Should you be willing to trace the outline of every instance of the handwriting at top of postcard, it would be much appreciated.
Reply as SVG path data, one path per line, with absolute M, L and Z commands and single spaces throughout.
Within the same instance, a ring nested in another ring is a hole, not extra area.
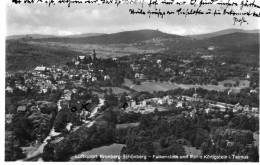
M 128 5 L 129 7 L 127 12 L 132 15 L 141 15 L 149 17 L 155 17 L 162 18 L 173 15 L 188 17 L 189 16 L 210 15 L 215 17 L 220 15 L 225 16 L 231 16 L 234 25 L 237 24 L 239 25 L 248 24 L 247 17 L 254 17 L 258 18 L 260 15 L 259 8 L 260 10 L 260 5 L 254 0 L 206 0 L 13 0 L 13 4 L 24 4 L 28 5 L 39 4 L 44 4 L 49 7 L 53 7 L 56 5 L 64 5 L 70 7 L 80 5 L 116 5 L 117 7 L 121 5 Z

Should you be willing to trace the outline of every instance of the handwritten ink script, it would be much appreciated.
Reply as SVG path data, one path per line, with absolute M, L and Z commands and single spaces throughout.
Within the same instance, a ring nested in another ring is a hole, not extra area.
M 260 18 L 260 1 L 256 0 L 12 0 L 12 3 L 19 5 L 20 4 L 32 5 L 35 4 L 44 4 L 49 7 L 52 7 L 56 5 L 65 5 L 66 7 L 70 7 L 73 5 L 115 5 L 118 7 L 121 5 L 129 5 L 128 11 L 130 15 L 139 15 L 146 16 L 149 18 L 154 17 L 163 18 L 170 15 L 174 15 L 187 17 L 190 16 L 209 15 L 214 17 L 219 16 L 231 16 L 233 19 L 233 24 L 241 26 L 245 24 L 249 24 L 247 18 Z

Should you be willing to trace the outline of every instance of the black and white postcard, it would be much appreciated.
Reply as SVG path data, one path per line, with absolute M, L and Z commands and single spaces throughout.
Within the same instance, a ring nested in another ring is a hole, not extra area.
M 2 106 L 3 143 L 4 161 L 33 162 L 201 162 L 259 162 L 259 31 L 260 1 L 256 0 L 7 0 L 4 5 L 6 17 L 1 21 L 6 23 L 4 40 L 5 46 L 1 56 L 4 61 L 4 72 L 1 77 L 4 83 Z

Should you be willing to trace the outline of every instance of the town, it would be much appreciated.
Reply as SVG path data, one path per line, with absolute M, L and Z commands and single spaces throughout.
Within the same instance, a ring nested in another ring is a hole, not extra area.
M 119 157 L 115 158 L 116 161 L 144 161 L 144 159 L 132 158 L 123 159 L 122 154 L 147 155 L 147 159 L 154 161 L 161 161 L 160 158 L 156 159 L 152 155 L 175 155 L 184 156 L 186 161 L 194 161 L 194 157 L 199 161 L 203 161 L 200 156 L 205 155 L 229 155 L 224 161 L 258 161 L 259 113 L 259 66 L 239 64 L 231 61 L 224 56 L 218 56 L 214 54 L 215 46 L 210 46 L 206 52 L 196 52 L 192 55 L 172 56 L 158 53 L 154 54 L 148 53 L 143 54 L 102 59 L 97 57 L 97 53 L 94 49 L 91 54 L 75 56 L 65 64 L 45 66 L 40 65 L 31 70 L 12 73 L 6 72 L 6 160 L 43 161 L 84 161 L 103 160 L 98 154 L 93 158 L 86 158 L 76 159 L 78 155 L 100 147 L 112 146 L 117 148 Z M 234 160 L 232 154 L 237 157 L 248 155 L 247 159 L 239 160 Z M 206 161 L 215 161 L 212 157 Z

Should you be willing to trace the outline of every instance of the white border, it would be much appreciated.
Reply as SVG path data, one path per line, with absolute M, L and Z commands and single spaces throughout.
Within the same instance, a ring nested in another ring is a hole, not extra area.
M 10 4 L 12 0 L 0 0 L 0 16 L 1 20 L 0 27 L 0 36 L 1 40 L 0 47 L 1 54 L 0 55 L 0 71 L 1 81 L 0 79 L 1 92 L 0 97 L 1 117 L 0 121 L 1 121 L 0 127 L 1 131 L 0 138 L 0 147 L 1 145 L 0 160 L 1 164 L 35 164 L 35 162 L 4 162 L 5 136 L 4 124 L 5 122 L 5 108 L 4 110 L 5 104 L 5 92 L 4 94 L 5 88 L 5 38 L 7 33 L 6 20 L 6 7 L 9 2 Z M 103 163 L 97 162 L 55 162 L 56 165 L 57 164 L 63 164 L 61 165 L 68 164 L 78 164 L 82 165 L 91 164 L 89 165 L 95 164 L 93 165 L 102 164 L 118 164 L 116 163 L 124 164 L 128 165 L 128 164 L 132 165 L 136 165 L 143 164 L 141 165 L 148 164 L 160 164 L 158 163 L 169 164 L 184 165 L 195 164 L 192 162 L 101 162 Z M 37 164 L 47 164 L 51 163 L 43 162 L 37 162 Z M 207 164 L 210 162 L 199 162 L 199 164 Z M 232 162 L 228 164 L 245 164 L 243 163 L 235 163 Z M 221 163 L 216 163 L 214 162 L 209 164 L 222 164 L 226 162 Z M 260 21 L 258 21 L 258 30 L 260 27 Z M 259 164 L 257 163 L 252 163 L 253 164 Z M 251 164 L 251 163 L 247 163 L 247 164 Z

